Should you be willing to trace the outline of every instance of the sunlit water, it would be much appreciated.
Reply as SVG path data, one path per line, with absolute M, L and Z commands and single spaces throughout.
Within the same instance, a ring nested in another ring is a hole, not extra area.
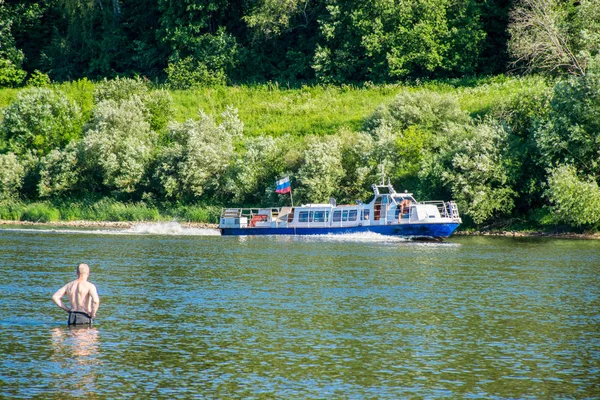
M 600 242 L 570 240 L 454 237 L 443 243 L 423 243 L 372 235 L 301 237 L 219 237 L 217 231 L 153 226 L 125 230 L 81 231 L 70 229 L 0 229 L 0 398 L 274 398 L 290 399 L 333 398 L 600 398 Z M 65 313 L 50 301 L 52 293 L 73 277 L 78 262 L 88 262 L 102 301 L 98 318 L 92 328 L 68 329 Z

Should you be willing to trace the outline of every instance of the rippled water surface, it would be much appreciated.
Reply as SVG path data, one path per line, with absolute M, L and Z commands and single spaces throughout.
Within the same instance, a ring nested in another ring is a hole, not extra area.
M 579 398 L 600 397 L 600 242 L 575 240 L 454 237 L 444 243 L 418 243 L 373 236 L 283 238 L 279 237 L 222 238 L 211 232 L 159 231 L 145 230 L 92 232 L 0 229 L 0 398 L 95 398 L 349 398 Z M 90 328 L 68 329 L 65 313 L 50 301 L 53 292 L 73 278 L 76 264 L 86 262 L 92 267 L 90 280 L 97 285 L 102 301 L 96 323 Z

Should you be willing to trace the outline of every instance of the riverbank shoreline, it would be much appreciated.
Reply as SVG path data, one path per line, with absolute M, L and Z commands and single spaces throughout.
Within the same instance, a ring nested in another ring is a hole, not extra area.
M 85 221 L 81 220 L 75 221 L 65 221 L 43 222 L 0 220 L 0 226 L 23 226 L 79 228 L 92 229 L 96 228 L 101 229 L 129 229 L 139 225 L 155 225 L 171 223 L 176 223 L 185 228 L 218 229 L 218 224 L 195 222 L 165 221 Z M 600 240 L 600 233 L 583 233 L 561 232 L 525 231 L 508 231 L 499 230 L 495 231 L 457 231 L 452 236 L 471 236 L 506 237 L 543 237 L 554 238 L 579 239 Z
M 554 238 L 575 239 L 596 240 L 600 240 L 600 233 L 584 233 L 562 232 L 525 231 L 462 231 L 464 232 L 459 231 L 452 234 L 455 236 L 477 236 L 500 237 L 543 237 Z
M 218 229 L 218 224 L 194 222 L 166 221 L 84 221 L 80 220 L 76 221 L 65 221 L 43 222 L 22 221 L 0 220 L 0 226 L 14 225 L 17 226 L 36 226 L 84 228 L 95 228 L 128 229 L 138 225 L 154 225 L 171 223 L 175 222 L 185 228 Z

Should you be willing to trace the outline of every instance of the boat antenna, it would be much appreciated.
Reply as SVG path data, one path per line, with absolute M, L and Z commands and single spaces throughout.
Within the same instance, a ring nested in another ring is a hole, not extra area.
M 381 169 L 382 181 L 381 185 L 384 186 L 385 184 L 385 177 L 384 166 L 385 165 L 381 164 Z

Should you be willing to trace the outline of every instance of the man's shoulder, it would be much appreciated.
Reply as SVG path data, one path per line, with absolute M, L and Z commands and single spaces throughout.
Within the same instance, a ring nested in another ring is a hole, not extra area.
M 96 285 L 91 282 L 87 281 L 89 282 L 86 282 L 88 286 L 86 286 L 90 289 L 97 290 Z

